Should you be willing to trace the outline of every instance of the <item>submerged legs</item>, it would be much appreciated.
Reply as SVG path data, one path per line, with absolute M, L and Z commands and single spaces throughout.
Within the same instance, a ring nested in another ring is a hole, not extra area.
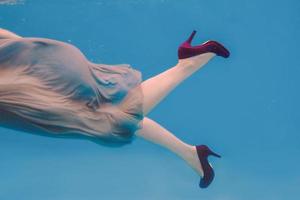
M 180 59 L 177 65 L 157 75 L 146 80 L 141 84 L 144 95 L 143 110 L 145 116 L 178 85 L 207 63 L 207 62 L 216 55 L 213 53 L 206 53 L 200 55 L 185 59 Z M 154 143 L 162 146 L 168 149 L 173 152 L 188 163 L 198 174 L 203 175 L 203 171 L 201 166 L 199 162 L 195 146 L 187 144 L 182 141 L 175 136 L 169 131 L 156 122 L 151 119 L 147 117 L 144 117 L 143 124 L 143 128 L 136 131 L 136 135 Z
M 169 131 L 153 120 L 147 117 L 144 117 L 143 124 L 143 128 L 136 131 L 136 135 L 142 138 L 159 145 L 166 148 L 171 151 L 184 160 L 200 175 L 202 176 L 203 174 L 202 168 L 199 162 L 195 146 L 190 145 L 184 142 L 179 139 Z
M 163 72 L 144 81 L 141 84 L 144 95 L 144 99 L 143 106 L 144 115 L 146 115 L 162 100 L 178 85 L 187 78 L 207 63 L 207 62 L 216 55 L 213 53 L 206 53 L 200 55 L 185 59 L 180 59 L 178 63 L 174 66 Z

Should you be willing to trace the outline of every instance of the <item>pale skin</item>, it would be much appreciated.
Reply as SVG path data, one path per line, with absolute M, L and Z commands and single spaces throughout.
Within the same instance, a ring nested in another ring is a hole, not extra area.
M 139 123 L 143 123 L 143 127 L 134 133 L 141 138 L 162 146 L 171 151 L 184 160 L 195 172 L 201 176 L 203 176 L 203 170 L 198 158 L 195 146 L 185 143 L 157 122 L 147 116 L 151 111 L 153 109 L 177 86 L 194 73 L 200 69 L 210 60 L 216 55 L 213 53 L 207 53 L 184 59 L 180 59 L 176 65 L 146 80 L 141 83 L 142 89 L 144 96 L 143 109 L 145 118 Z M 0 29 L 0 39 L 8 39 L 21 38 L 21 37 L 7 30 Z
M 201 68 L 211 59 L 216 55 L 213 53 L 206 53 L 200 55 L 185 59 L 180 59 L 176 65 L 161 73 L 142 82 L 142 87 L 144 95 L 144 114 L 145 116 L 161 101 L 177 86 L 190 76 Z M 158 123 L 151 119 L 146 116 L 143 121 L 143 128 L 137 131 L 136 130 L 136 135 L 166 148 L 173 152 L 181 158 L 193 169 L 201 176 L 203 176 L 203 171 L 197 155 L 196 148 L 195 146 L 186 143 L 181 140 L 165 128 Z

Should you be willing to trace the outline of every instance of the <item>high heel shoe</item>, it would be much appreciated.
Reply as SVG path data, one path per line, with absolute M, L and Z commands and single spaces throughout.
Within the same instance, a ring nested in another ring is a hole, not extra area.
M 186 41 L 181 44 L 178 49 L 178 58 L 181 59 L 187 58 L 201 54 L 210 52 L 214 53 L 219 56 L 221 56 L 225 58 L 228 58 L 230 54 L 230 52 L 221 44 L 215 41 L 210 40 L 200 45 L 196 46 L 191 46 L 191 43 L 196 33 L 196 31 L 194 30 Z
M 214 178 L 214 171 L 210 164 L 209 163 L 207 158 L 211 155 L 216 157 L 220 158 L 221 156 L 213 152 L 210 148 L 205 145 L 197 145 L 196 148 L 198 157 L 203 170 L 203 176 L 200 180 L 199 184 L 200 188 L 204 188 L 208 187 L 213 180 Z

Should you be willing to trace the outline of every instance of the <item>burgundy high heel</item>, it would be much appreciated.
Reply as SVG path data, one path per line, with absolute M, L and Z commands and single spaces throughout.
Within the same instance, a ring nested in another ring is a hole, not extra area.
M 203 170 L 203 176 L 200 180 L 199 184 L 200 188 L 204 188 L 208 187 L 213 180 L 214 178 L 214 171 L 210 164 L 209 163 L 207 158 L 211 155 L 216 157 L 220 158 L 221 156 L 213 152 L 210 148 L 205 145 L 197 145 L 196 148 L 198 157 Z
M 196 33 L 196 31 L 194 30 L 187 40 L 180 45 L 178 49 L 178 58 L 181 59 L 187 58 L 201 54 L 209 52 L 215 53 L 216 55 L 221 56 L 225 58 L 228 58 L 230 54 L 230 52 L 221 44 L 215 41 L 210 40 L 200 45 L 196 46 L 191 46 L 191 43 Z

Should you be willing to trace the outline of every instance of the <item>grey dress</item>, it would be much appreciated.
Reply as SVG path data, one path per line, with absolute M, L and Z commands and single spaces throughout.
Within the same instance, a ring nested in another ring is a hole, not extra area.
M 54 134 L 59 134 L 78 133 L 86 135 L 93 136 L 108 142 L 127 142 L 132 140 L 136 130 L 142 128 L 143 111 L 142 107 L 143 99 L 143 95 L 141 87 L 142 76 L 141 72 L 126 64 L 113 65 L 97 64 L 88 61 L 81 51 L 72 45 L 59 41 L 41 38 L 21 38 L 19 39 L 0 39 L 0 115 L 2 110 L 13 114 L 45 130 Z

